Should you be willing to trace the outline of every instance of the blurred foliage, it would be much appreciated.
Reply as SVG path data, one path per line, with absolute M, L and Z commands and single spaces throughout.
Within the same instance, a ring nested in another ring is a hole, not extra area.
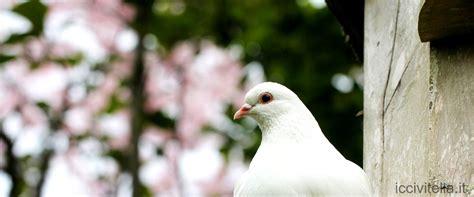
M 23 3 L 19 4 L 11 10 L 23 16 L 31 22 L 32 28 L 28 32 L 21 34 L 14 34 L 9 37 L 4 43 L 9 44 L 21 41 L 25 38 L 29 36 L 39 36 L 43 31 L 43 25 L 45 16 L 47 12 L 47 7 L 43 4 L 37 0 L 33 0 L 31 1 L 27 1 Z
M 263 65 L 268 80 L 282 83 L 299 95 L 302 100 L 313 113 L 325 134 L 341 153 L 349 159 L 361 165 L 362 161 L 362 118 L 354 116 L 362 109 L 362 90 L 356 86 L 352 92 L 346 94 L 338 92 L 331 84 L 331 79 L 335 73 L 348 73 L 351 68 L 360 66 L 357 62 L 344 38 L 340 25 L 326 7 L 320 9 L 312 7 L 309 3 L 303 0 L 295 1 L 280 1 L 276 3 L 270 0 L 248 1 L 231 0 L 187 1 L 162 0 L 155 3 L 153 9 L 155 14 L 152 19 L 151 32 L 158 38 L 159 42 L 166 50 L 178 42 L 185 39 L 211 39 L 223 46 L 240 45 L 245 53 L 243 58 L 246 63 L 257 61 Z
M 80 63 L 84 58 L 83 54 L 79 53 L 76 53 L 69 56 L 63 57 L 55 57 L 51 59 L 52 61 L 62 65 L 68 66 L 71 65 L 76 65 Z
M 151 113 L 147 113 L 146 112 L 145 117 L 150 123 L 154 124 L 159 127 L 165 129 L 172 129 L 176 128 L 175 125 L 176 124 L 175 120 L 167 116 L 163 113 L 159 111 Z
M 37 36 L 41 34 L 43 29 L 43 25 L 45 14 L 46 16 L 47 7 L 43 4 L 36 0 L 32 0 L 34 1 L 30 1 L 20 4 L 13 9 L 13 11 L 27 18 L 31 22 L 33 26 L 29 33 L 30 35 Z
M 5 63 L 3 62 L 7 62 L 11 60 L 15 59 L 15 56 L 9 55 L 0 54 L 0 64 Z
M 242 47 L 244 53 L 243 58 L 244 62 L 259 61 L 263 66 L 268 80 L 282 83 L 297 93 L 302 100 L 313 113 L 327 137 L 347 158 L 361 165 L 362 158 L 362 118 L 354 115 L 362 109 L 362 90 L 356 86 L 352 92 L 346 94 L 338 92 L 331 84 L 331 79 L 335 73 L 348 73 L 353 66 L 359 66 L 352 54 L 350 48 L 345 42 L 343 33 L 335 18 L 327 8 L 315 8 L 303 0 L 274 2 L 269 0 L 249 1 L 227 0 L 212 0 L 204 1 L 184 0 L 161 0 L 154 3 L 152 9 L 154 14 L 151 18 L 149 31 L 157 37 L 162 50 L 168 51 L 179 41 L 190 39 L 210 39 L 225 47 L 231 45 L 238 45 Z M 27 36 L 40 34 L 42 30 L 46 7 L 37 1 L 29 1 L 14 7 L 14 11 L 26 17 L 33 24 L 33 28 L 28 32 L 20 35 L 12 35 L 4 44 L 22 40 Z M 148 114 L 149 120 L 155 124 L 164 124 L 168 127 L 173 124 L 164 116 L 157 114 Z M 69 58 L 52 60 L 66 64 L 74 64 L 80 62 L 83 57 L 78 53 Z M 106 111 L 111 113 L 124 105 L 113 95 Z M 12 56 L 1 54 L 0 63 L 11 60 Z M 249 153 L 254 153 L 259 144 L 256 144 Z M 126 1 L 133 4 L 141 3 L 141 1 Z

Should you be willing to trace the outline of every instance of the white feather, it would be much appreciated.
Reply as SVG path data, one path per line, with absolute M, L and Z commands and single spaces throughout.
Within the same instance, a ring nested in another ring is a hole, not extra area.
M 371 192 L 366 174 L 360 167 L 344 158 L 324 136 L 317 122 L 311 113 L 295 94 L 287 88 L 277 83 L 266 82 L 258 85 L 249 91 L 246 96 L 246 103 L 253 106 L 248 115 L 256 120 L 262 131 L 262 142 L 256 154 L 252 160 L 249 169 L 241 178 L 236 185 L 234 191 L 234 196 L 240 197 L 261 196 L 370 196 Z M 258 102 L 258 97 L 265 92 L 273 94 L 273 101 L 263 104 Z

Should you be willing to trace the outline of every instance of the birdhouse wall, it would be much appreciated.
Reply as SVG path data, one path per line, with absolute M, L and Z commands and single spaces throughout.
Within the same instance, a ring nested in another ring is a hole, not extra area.
M 474 105 L 474 56 L 473 47 L 446 46 L 442 45 L 430 47 L 430 43 L 422 43 L 418 35 L 417 27 L 419 14 L 423 1 L 366 0 L 365 4 L 364 59 L 365 84 L 364 89 L 364 167 L 367 172 L 377 196 L 392 196 L 400 192 L 396 186 L 412 184 L 437 184 L 444 182 L 455 185 L 472 182 L 474 169 L 472 163 L 473 159 Z

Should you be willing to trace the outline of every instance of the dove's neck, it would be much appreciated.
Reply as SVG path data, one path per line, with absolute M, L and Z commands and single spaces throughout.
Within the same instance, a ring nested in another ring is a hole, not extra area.
M 271 119 L 266 119 L 266 121 L 257 121 L 262 132 L 262 141 L 256 155 L 252 161 L 256 166 L 259 161 L 263 161 L 272 158 L 293 158 L 299 154 L 304 156 L 310 154 L 322 159 L 345 159 L 327 139 L 322 132 L 317 122 L 308 109 L 304 106 L 300 109 L 291 111 Z
M 322 144 L 332 146 L 327 139 L 323 134 L 317 122 L 309 110 L 305 106 L 301 106 L 292 110 L 273 118 L 259 121 L 259 126 L 262 131 L 262 144 L 269 143 L 277 144 L 296 143 L 310 143 L 314 144 L 315 143 Z

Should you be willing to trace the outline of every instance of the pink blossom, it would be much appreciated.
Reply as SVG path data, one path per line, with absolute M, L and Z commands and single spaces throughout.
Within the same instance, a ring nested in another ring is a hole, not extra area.
M 121 57 L 120 61 L 115 62 L 110 65 L 110 74 L 112 74 L 116 76 L 117 78 L 122 79 L 129 77 L 130 73 L 131 74 L 133 67 L 133 62 L 135 58 L 133 55 L 134 54 L 121 54 L 120 59 Z
M 130 139 L 130 115 L 127 110 L 123 110 L 112 114 L 107 114 L 100 116 L 97 125 L 97 130 L 99 135 L 104 136 L 109 138 L 109 142 L 108 142 L 113 149 L 123 149 L 127 147 L 129 143 Z
M 4 0 L 0 1 L 0 9 L 9 9 L 13 7 L 14 6 L 19 3 L 17 0 Z
M 26 104 L 28 105 L 23 105 L 20 110 L 23 118 L 24 124 L 27 126 L 35 126 L 45 124 L 43 123 L 47 122 L 47 118 L 42 110 L 37 107 L 30 104 Z
M 47 44 L 45 40 L 41 38 L 37 39 L 34 39 L 30 41 L 26 44 L 26 49 L 25 53 L 34 61 L 39 61 L 46 55 L 48 48 Z
M 75 54 L 79 52 L 78 50 L 69 44 L 60 42 L 55 42 L 51 47 L 50 51 L 49 52 L 52 57 L 57 58 L 62 58 L 70 56 Z
M 86 24 L 96 35 L 101 46 L 112 51 L 109 52 L 117 52 L 115 49 L 115 41 L 117 34 L 125 28 L 127 22 L 133 18 L 135 14 L 134 8 L 120 1 L 100 0 L 98 1 L 82 1 L 54 2 L 50 3 L 50 7 L 47 22 L 52 21 L 59 16 L 56 14 L 63 13 L 67 13 L 69 14 L 68 18 L 72 20 L 79 19 L 86 19 L 78 22 Z
M 93 116 L 90 111 L 89 111 L 85 108 L 75 107 L 65 112 L 64 123 L 67 128 L 71 133 L 75 135 L 79 135 L 84 133 L 92 127 L 92 118 Z
M 21 89 L 23 94 L 27 96 L 27 98 L 36 101 L 42 101 L 47 102 L 50 106 L 55 107 L 61 105 L 63 99 L 61 95 L 67 86 L 68 82 L 64 68 L 54 64 L 44 64 L 38 68 L 17 79 L 16 83 Z
M 23 99 L 22 98 L 17 92 L 4 81 L 0 79 L 0 119 L 4 118 L 15 109 L 17 105 L 21 104 Z
M 23 59 L 18 59 L 13 61 L 7 62 L 4 66 L 4 72 L 2 78 L 3 81 L 10 83 L 8 84 L 16 85 L 16 81 L 21 81 L 25 75 L 29 72 L 29 64 Z
M 179 83 L 176 69 L 172 69 L 159 58 L 156 54 L 152 53 L 148 53 L 145 58 L 146 62 L 146 67 L 148 75 L 147 80 L 145 84 L 145 90 L 147 94 L 148 98 L 145 104 L 147 110 L 152 111 L 163 110 L 163 108 L 175 108 L 177 102 L 176 97 L 176 93 L 179 89 Z
M 190 63 L 194 58 L 196 50 L 191 43 L 187 42 L 181 42 L 173 49 L 167 61 L 171 64 L 173 64 L 179 66 L 183 66 Z
M 217 47 L 208 42 L 204 42 L 201 46 L 200 53 L 196 55 L 194 61 L 189 64 L 184 66 L 185 70 L 183 84 L 181 84 L 185 90 L 183 95 L 182 108 L 179 120 L 178 129 L 180 136 L 183 140 L 185 145 L 191 145 L 193 140 L 196 138 L 200 130 L 206 123 L 211 122 L 216 115 L 222 113 L 225 104 L 231 101 L 236 92 L 238 92 L 237 86 L 241 77 L 238 61 L 232 58 L 229 52 L 218 49 Z
M 117 79 L 114 75 L 110 74 L 106 76 L 105 77 L 105 78 L 99 86 L 93 91 L 88 95 L 85 101 L 85 107 L 93 113 L 97 113 L 105 107 L 113 93 L 115 92 L 119 85 Z

